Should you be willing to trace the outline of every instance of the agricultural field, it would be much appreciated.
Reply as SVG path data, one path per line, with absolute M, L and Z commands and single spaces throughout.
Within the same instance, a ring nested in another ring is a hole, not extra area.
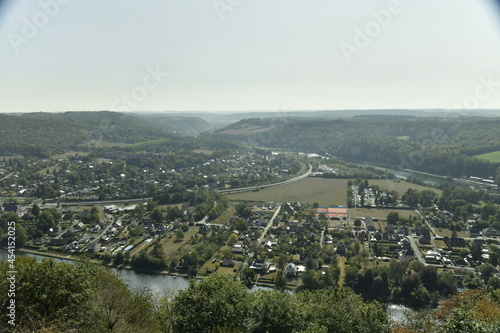
M 347 179 L 326 179 L 322 178 L 308 177 L 296 182 L 282 186 L 265 189 L 254 192 L 248 192 L 231 194 L 227 195 L 230 200 L 262 201 L 265 202 L 292 202 L 311 203 L 318 202 L 320 206 L 338 205 L 345 206 L 347 198 Z
M 371 208 L 349 208 L 349 214 L 351 218 L 361 217 L 365 217 L 370 216 L 370 217 L 385 221 L 387 219 L 387 215 L 391 212 L 397 212 L 400 218 L 406 218 L 413 217 L 418 215 L 414 210 L 394 209 L 389 208 L 385 209 Z
M 75 156 L 85 156 L 89 154 L 89 152 L 77 151 L 68 151 L 68 152 L 61 154 L 57 154 L 52 156 L 51 158 L 54 159 L 67 159 L 68 157 Z
M 498 163 L 500 163 L 500 151 L 494 151 L 496 152 L 492 152 L 478 155 L 474 156 L 475 157 L 481 159 L 487 160 L 491 162 Z
M 113 142 L 98 140 L 88 140 L 90 141 L 83 145 L 85 146 L 102 148 L 103 147 L 123 147 L 129 145 L 129 144 L 121 142 Z
M 427 190 L 431 190 L 441 196 L 442 190 L 431 187 L 416 184 L 404 181 L 398 181 L 383 179 L 378 179 L 374 180 L 369 180 L 369 185 L 378 185 L 382 189 L 386 189 L 391 191 L 394 190 L 399 193 L 401 197 L 409 188 L 414 189 L 420 191 Z
M 192 150 L 192 152 L 197 153 L 208 155 L 210 155 L 215 152 L 215 150 L 199 149 L 194 149 L 196 150 Z

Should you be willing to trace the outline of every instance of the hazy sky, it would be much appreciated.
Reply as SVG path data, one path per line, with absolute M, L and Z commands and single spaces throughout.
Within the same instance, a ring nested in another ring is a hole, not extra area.
M 488 0 L 181 0 L 149 0 L 145 1 L 115 0 L 0 0 L 0 112 L 87 110 L 205 110 L 210 111 L 393 108 L 500 108 L 500 11 Z

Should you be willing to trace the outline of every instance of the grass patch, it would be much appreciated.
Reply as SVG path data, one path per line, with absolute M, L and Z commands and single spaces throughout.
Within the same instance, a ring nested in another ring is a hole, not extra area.
M 97 147 L 122 147 L 130 145 L 126 143 L 112 142 L 104 141 L 100 140 L 91 140 L 82 146 Z
M 414 216 L 418 216 L 414 210 L 394 209 L 389 208 L 385 209 L 371 208 L 351 208 L 349 210 L 351 218 L 361 217 L 365 217 L 369 216 L 381 220 L 387 220 L 387 215 L 391 212 L 397 212 L 400 218 L 410 218 L 410 214 L 413 218 Z
M 500 163 L 500 151 L 494 151 L 496 152 L 492 152 L 478 155 L 474 156 L 474 157 L 496 163 Z
M 42 175 L 46 175 L 47 173 L 47 171 L 48 169 L 49 173 L 53 173 L 52 174 L 56 171 L 59 171 L 59 168 L 56 166 L 51 166 L 47 168 L 44 168 L 38 171 L 37 174 Z
M 339 285 L 339 286 L 343 286 L 345 277 L 345 266 L 346 258 L 344 257 L 338 256 L 337 259 L 338 267 L 340 268 Z
M 256 192 L 250 192 L 230 194 L 227 195 L 229 199 L 234 200 L 260 201 L 267 202 L 271 201 L 276 202 L 294 202 L 309 203 L 318 202 L 320 206 L 339 205 L 345 206 L 347 199 L 347 179 L 328 179 L 312 177 L 308 177 L 299 181 L 289 184 L 277 187 L 263 189 Z
M 444 241 L 442 240 L 434 240 L 435 247 L 443 249 L 448 249 L 448 247 Z
M 192 150 L 192 152 L 197 153 L 208 155 L 210 155 L 214 153 L 214 150 L 200 149 L 194 149 L 196 150 Z
M 435 230 L 439 236 L 445 237 L 447 236 L 451 238 L 453 231 L 449 230 L 451 229 L 444 228 L 445 229 L 441 228 Z M 468 232 L 466 231 L 458 231 L 457 233 L 457 237 L 460 238 L 469 237 Z
M 222 224 L 224 225 L 228 223 L 230 219 L 231 216 L 235 215 L 236 212 L 234 204 L 230 204 L 228 208 L 223 214 L 211 222 L 211 223 L 218 224 Z
M 172 232 L 171 235 L 173 236 L 169 237 L 167 236 L 162 242 L 162 248 L 164 252 L 166 257 L 170 257 L 172 255 L 176 252 L 192 238 L 190 237 L 198 233 L 200 227 L 196 226 L 184 233 L 184 238 L 181 242 L 176 242 L 176 238 L 174 234 Z
M 64 160 L 71 156 L 85 156 L 89 154 L 89 152 L 83 152 L 69 151 L 63 154 L 57 154 L 52 156 L 51 158 L 54 159 L 62 159 Z

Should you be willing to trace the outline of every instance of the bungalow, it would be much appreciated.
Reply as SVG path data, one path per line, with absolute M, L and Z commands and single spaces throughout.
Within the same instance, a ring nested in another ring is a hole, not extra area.
M 50 233 L 48 234 L 56 234 L 60 233 L 61 230 L 60 227 L 52 227 L 54 228 L 49 228 L 48 232 Z
M 231 249 L 231 253 L 235 255 L 242 255 L 242 256 L 246 255 L 246 249 L 242 245 L 236 244 Z
M 66 245 L 69 241 L 69 240 L 62 238 L 51 238 L 50 241 L 50 245 L 59 246 Z
M 451 246 L 454 247 L 466 247 L 466 242 L 464 238 L 460 238 L 452 237 L 449 241 Z
M 87 250 L 89 252 L 94 253 L 99 251 L 101 247 L 101 244 L 97 242 L 92 242 L 88 245 Z
M 227 259 L 222 260 L 220 265 L 223 267 L 234 267 L 235 265 L 234 261 L 230 259 L 226 258 Z
M 18 214 L 19 210 L 19 206 L 15 205 L 4 205 L 4 211 L 7 212 L 11 212 L 17 214 Z
M 419 243 L 422 244 L 430 244 L 431 239 L 432 238 L 423 236 L 419 238 Z
M 372 217 L 365 217 L 365 228 L 369 231 L 375 231 L 375 225 L 373 221 Z
M 482 238 L 477 238 L 473 240 L 472 243 L 476 245 L 482 245 L 486 244 L 486 240 Z
M 344 245 L 341 241 L 337 244 L 336 251 L 337 255 L 341 256 L 345 256 L 346 252 L 346 248 L 345 243 Z
M 80 231 L 84 229 L 85 226 L 83 222 L 79 222 L 72 227 L 76 230 L 80 230 Z
M 495 237 L 500 236 L 500 231 L 493 227 L 489 227 L 482 230 L 482 232 L 483 236 L 488 237 Z
M 288 276 L 297 276 L 298 274 L 298 266 L 293 263 L 288 263 L 285 268 L 285 275 Z
M 35 238 L 37 239 L 33 239 L 33 244 L 38 246 L 43 244 L 44 243 L 43 239 L 39 238 Z
M 402 249 L 410 249 L 412 248 L 411 245 L 410 241 L 406 238 L 403 238 L 399 243 L 398 241 L 399 248 Z
M 476 226 L 469 228 L 469 233 L 470 237 L 477 237 L 481 235 L 481 229 L 476 227 Z
M 258 219 L 257 222 L 256 222 L 259 227 L 265 227 L 267 226 L 267 222 L 268 222 L 266 219 L 261 217 L 261 218 Z
M 267 259 L 262 259 L 264 260 L 255 260 L 250 267 L 250 269 L 254 269 L 253 270 L 264 274 L 268 273 L 270 268 L 271 264 Z
M 66 246 L 65 250 L 66 249 L 68 251 L 76 251 L 78 249 L 79 243 L 76 241 L 74 241 L 70 243 Z
M 368 240 L 368 235 L 366 231 L 362 230 L 363 231 L 356 232 L 356 236 L 359 240 L 364 241 Z
M 92 228 L 90 230 L 91 233 L 99 233 L 101 231 L 101 227 L 98 225 L 97 225 Z

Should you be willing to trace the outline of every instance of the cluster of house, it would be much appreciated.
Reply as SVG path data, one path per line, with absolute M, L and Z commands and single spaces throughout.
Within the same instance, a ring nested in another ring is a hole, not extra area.
M 64 160 L 60 159 L 51 161 L 54 170 L 61 170 L 63 177 L 72 180 L 61 184 L 56 183 L 56 176 L 51 173 L 44 174 L 42 182 L 52 185 L 57 190 L 57 195 L 66 200 L 98 200 L 101 189 L 106 188 L 106 199 L 116 199 L 141 196 L 145 194 L 149 186 L 153 185 L 159 188 L 168 187 L 175 181 L 181 181 L 194 177 L 207 180 L 205 186 L 220 189 L 224 189 L 231 179 L 244 178 L 251 176 L 257 178 L 263 177 L 267 180 L 279 181 L 291 177 L 291 172 L 276 162 L 279 156 L 261 156 L 255 153 L 241 152 L 222 158 L 214 158 L 197 165 L 173 169 L 141 167 L 137 167 L 133 174 L 128 174 L 124 171 L 116 171 L 112 159 L 125 159 L 136 155 L 144 159 L 149 156 L 164 158 L 169 157 L 164 153 L 135 153 L 115 151 L 116 152 L 107 152 L 105 158 L 99 164 L 75 159 Z M 12 173 L 8 187 L 4 189 L 4 196 L 34 196 L 40 181 L 30 180 L 29 184 L 18 184 L 19 173 Z M 79 173 L 86 174 L 101 175 L 90 181 L 84 183 L 78 180 Z M 47 160 L 40 160 L 40 162 L 50 162 Z

